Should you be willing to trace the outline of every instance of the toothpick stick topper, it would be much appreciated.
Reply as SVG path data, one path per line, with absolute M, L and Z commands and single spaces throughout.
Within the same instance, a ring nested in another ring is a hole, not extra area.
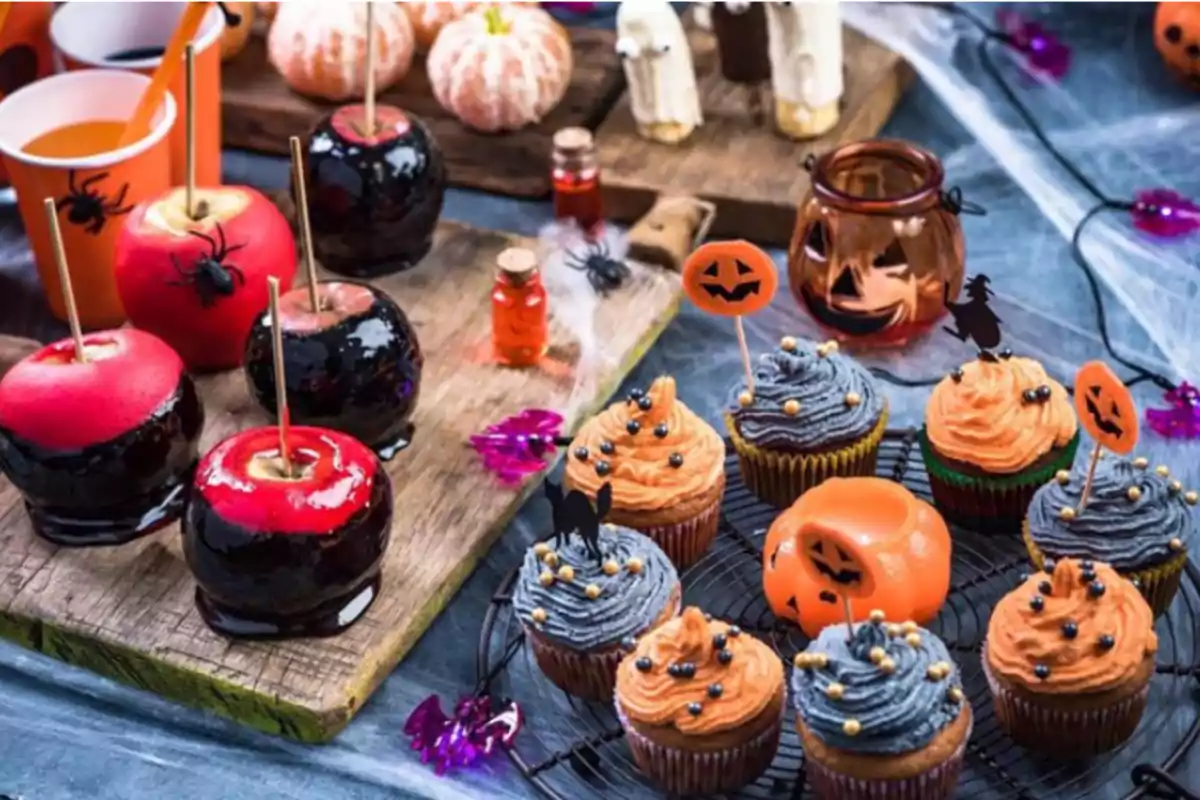
M 300 139 L 293 135 L 289 140 L 292 165 L 292 173 L 296 202 L 298 223 L 300 230 L 306 276 L 311 307 L 314 313 L 321 311 L 317 288 L 318 284 L 309 215 L 304 165 Z
M 1077 373 L 1074 388 L 1074 402 L 1079 422 L 1095 442 L 1076 514 L 1081 514 L 1086 505 L 1102 450 L 1106 448 L 1121 455 L 1128 455 L 1135 448 L 1139 434 L 1138 413 L 1129 390 L 1104 362 L 1092 361 L 1083 365 Z
M 57 270 L 69 324 L 75 344 L 75 361 L 86 363 L 89 360 L 84 346 L 82 331 L 76 304 L 63 242 L 57 216 L 57 208 L 54 198 L 46 198 L 43 203 L 48 222 Z
M 734 318 L 749 393 L 752 397 L 755 389 L 752 365 L 741 316 L 759 312 L 772 301 L 778 286 L 778 275 L 772 259 L 763 250 L 744 240 L 711 241 L 696 249 L 685 262 L 682 271 L 682 284 L 687 295 L 698 308 L 709 313 Z

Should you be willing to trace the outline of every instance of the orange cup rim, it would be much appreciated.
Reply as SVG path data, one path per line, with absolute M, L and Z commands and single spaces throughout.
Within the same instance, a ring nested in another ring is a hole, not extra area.
M 56 36 L 56 25 L 66 24 L 59 19 L 69 20 L 70 9 L 88 5 L 84 3 L 66 3 L 55 12 L 50 21 L 50 39 L 53 47 L 63 55 L 76 62 L 100 69 L 139 70 L 156 68 L 161 61 L 161 57 L 136 60 L 113 61 L 108 59 L 85 56 L 63 45 L 60 39 L 60 34 Z M 224 15 L 214 3 L 210 8 L 201 24 L 197 37 L 194 41 L 195 51 L 198 55 L 219 42 L 224 28 Z M 130 9 L 136 11 L 140 3 L 127 4 Z
M 0 153 L 26 164 L 54 170 L 69 169 L 92 169 L 105 167 L 126 161 L 141 154 L 167 137 L 173 127 L 177 114 L 176 104 L 170 92 L 165 92 L 162 104 L 157 112 L 158 119 L 147 134 L 127 146 L 93 155 L 69 158 L 55 158 L 32 155 L 24 151 L 24 147 L 37 136 L 32 136 L 18 143 L 8 140 L 0 132 Z M 90 69 L 53 75 L 25 86 L 0 101 L 0 117 L 4 114 L 5 108 L 33 93 L 46 91 L 53 82 L 82 81 L 95 80 L 99 77 L 128 81 L 132 84 L 140 84 L 143 91 L 151 82 L 150 77 L 138 73 L 121 70 L 95 70 Z

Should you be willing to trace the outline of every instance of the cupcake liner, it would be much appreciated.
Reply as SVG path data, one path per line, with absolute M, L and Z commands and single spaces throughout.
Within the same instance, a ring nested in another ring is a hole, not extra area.
M 714 752 L 697 752 L 663 746 L 636 731 L 621 708 L 619 698 L 614 705 L 636 764 L 641 772 L 668 793 L 675 795 L 713 794 L 733 791 L 754 781 L 771 765 L 778 749 L 787 703 L 783 702 L 779 721 L 746 743 Z
M 941 800 L 952 797 L 956 789 L 970 734 L 970 729 L 955 752 L 943 762 L 920 774 L 907 779 L 875 780 L 861 779 L 832 770 L 812 758 L 807 760 L 805 772 L 817 798 L 821 800 Z
M 686 521 L 672 525 L 656 526 L 643 526 L 631 525 L 654 541 L 681 572 L 699 560 L 709 548 L 718 533 L 721 505 L 724 492 L 724 478 L 722 478 L 722 486 L 713 503 L 698 515 Z
M 1070 468 L 1080 441 L 1078 432 L 1067 445 L 1057 451 L 1048 463 L 1035 469 L 1028 469 L 1012 475 L 972 476 L 957 472 L 943 462 L 934 451 L 923 427 L 918 438 L 936 507 L 948 522 L 982 533 L 993 534 L 1012 534 L 1018 532 L 1034 493 L 1060 470 Z
M 889 413 L 886 405 L 877 424 L 866 436 L 849 445 L 822 453 L 796 454 L 779 453 L 752 445 L 741 436 L 732 413 L 725 414 L 725 423 L 738 458 L 743 479 L 748 489 L 760 499 L 778 508 L 787 508 L 806 491 L 833 477 L 861 477 L 875 475 L 878 449 L 887 427 Z
M 1140 570 L 1116 570 L 1123 577 L 1136 581 L 1139 591 L 1150 606 L 1156 619 L 1166 612 L 1178 592 L 1188 557 L 1186 552 L 1181 552 L 1163 564 Z M 1045 569 L 1046 555 L 1033 541 L 1028 521 L 1022 524 L 1022 536 L 1033 565 L 1039 570 Z
M 1062 710 L 1023 699 L 1002 685 L 993 675 L 987 663 L 986 645 L 982 654 L 983 670 L 992 693 L 997 719 L 1012 739 L 1022 746 L 1067 758 L 1086 758 L 1113 750 L 1129 739 L 1136 730 L 1147 705 L 1149 681 L 1135 694 L 1102 708 L 1086 710 Z

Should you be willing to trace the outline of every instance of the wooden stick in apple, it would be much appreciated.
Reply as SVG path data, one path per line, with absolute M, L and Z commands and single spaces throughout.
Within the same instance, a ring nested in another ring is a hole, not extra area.
M 302 151 L 299 137 L 292 136 L 289 140 L 298 219 L 310 302 L 314 313 L 321 310 L 317 287 L 318 283 L 313 245 Z
M 69 324 L 75 345 L 75 361 L 85 363 L 89 360 L 85 350 L 80 322 L 74 295 L 63 242 L 59 225 L 56 204 L 54 198 L 46 198 L 44 202 L 59 279 Z
M 196 176 L 195 153 L 195 79 L 194 46 L 189 43 L 185 49 L 185 121 L 186 143 L 185 147 L 186 159 L 185 202 L 187 216 L 195 221 L 199 217 L 195 203 Z
M 287 404 L 286 381 L 283 353 L 281 318 L 279 307 L 279 280 L 272 275 L 268 278 L 269 292 L 269 301 L 273 342 L 273 350 L 280 459 L 282 463 L 284 475 L 290 478 L 294 476 L 289 445 L 289 416 Z
M 366 4 L 366 32 L 365 73 L 364 120 L 364 134 L 369 140 L 373 140 L 376 128 L 376 103 L 375 99 L 376 89 L 375 69 L 376 61 L 376 46 L 374 24 L 374 4 L 369 0 Z

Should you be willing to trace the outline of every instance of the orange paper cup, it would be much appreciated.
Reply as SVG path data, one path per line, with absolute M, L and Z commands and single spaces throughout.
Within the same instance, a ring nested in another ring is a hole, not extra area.
M 50 2 L 13 2 L 0 34 L 0 99 L 37 80 L 51 74 L 53 68 L 49 38 L 49 24 L 54 4 Z M 7 176 L 0 165 L 0 187 L 8 184 Z
M 108 70 L 89 70 L 49 77 L 28 86 L 0 101 L 0 150 L 18 200 L 19 210 L 32 246 L 44 290 L 54 315 L 67 319 L 43 200 L 54 198 L 81 324 L 89 328 L 117 327 L 126 320 L 114 278 L 115 246 L 126 215 L 139 203 L 165 192 L 171 185 L 168 135 L 176 119 L 175 103 L 168 93 L 155 115 L 148 134 L 125 148 L 112 149 L 126 121 L 130 118 L 151 79 L 137 73 Z
M 125 52 L 165 47 L 177 26 L 188 2 L 99 2 L 68 2 L 56 12 L 50 25 L 50 36 L 67 70 L 95 68 L 129 70 L 150 76 L 160 63 L 161 57 L 113 60 L 112 56 Z M 198 186 L 216 187 L 221 183 L 220 39 L 224 28 L 224 17 L 214 2 L 205 17 L 194 42 L 195 58 L 195 134 L 196 182 Z M 185 70 L 181 64 L 170 88 L 179 115 L 170 138 L 172 182 L 177 186 L 186 183 L 186 126 L 185 122 L 186 82 Z

